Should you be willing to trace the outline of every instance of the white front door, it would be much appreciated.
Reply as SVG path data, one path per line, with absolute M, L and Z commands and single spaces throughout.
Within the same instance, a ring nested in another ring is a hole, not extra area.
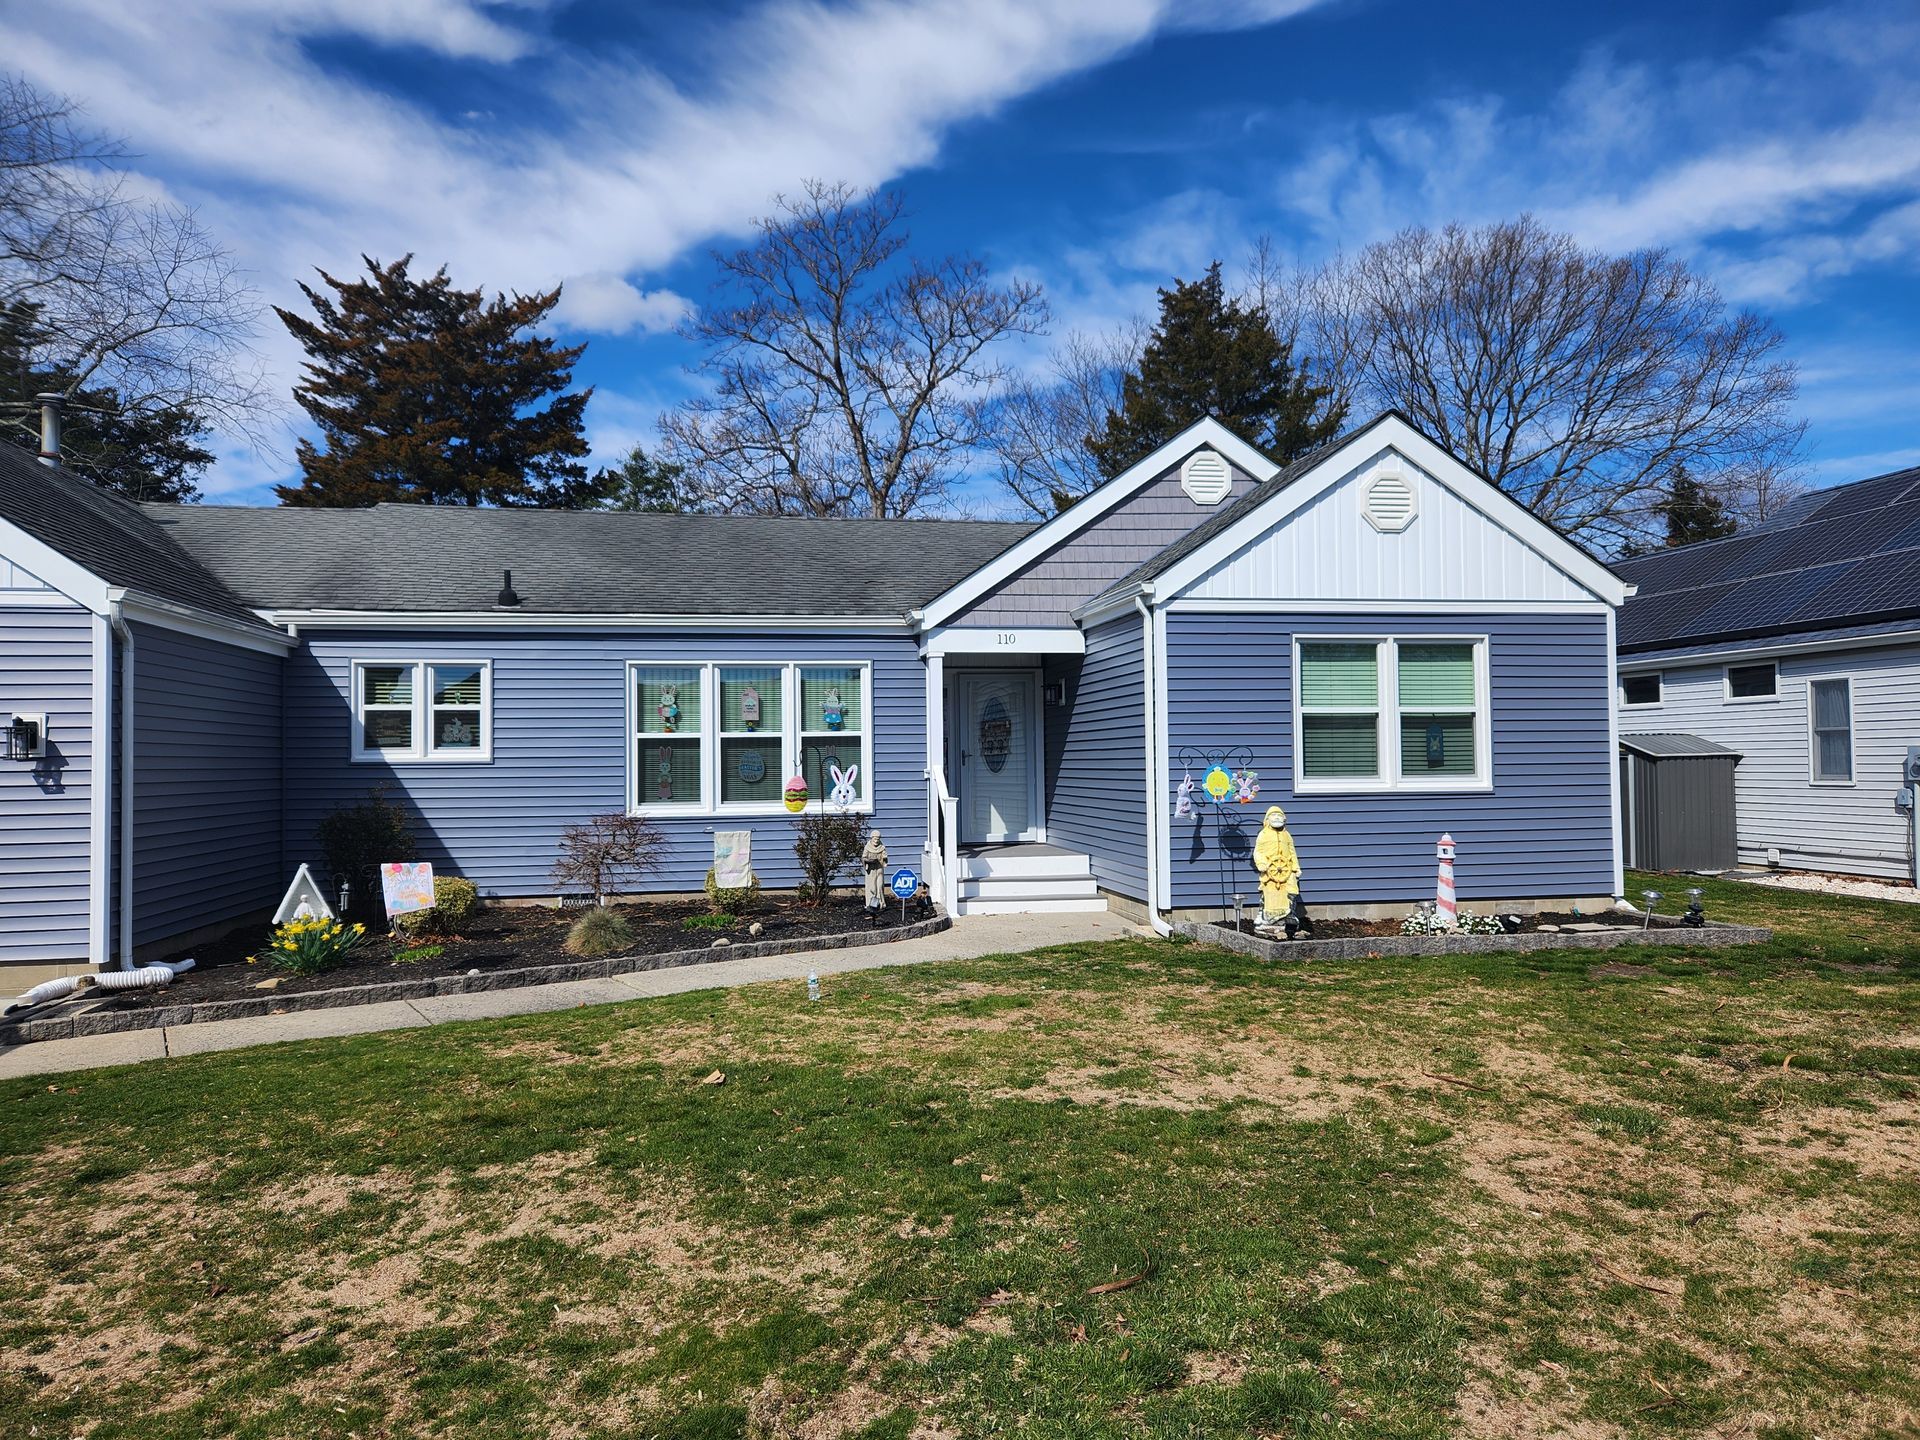
M 1035 838 L 1039 833 L 1039 803 L 1035 792 L 1039 769 L 1035 711 L 1037 676 L 1032 672 L 966 672 L 960 682 L 959 724 L 961 837 L 963 843 L 993 843 Z

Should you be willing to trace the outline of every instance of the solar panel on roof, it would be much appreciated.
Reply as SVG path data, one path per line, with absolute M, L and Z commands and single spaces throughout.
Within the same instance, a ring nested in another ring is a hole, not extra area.
M 1839 488 L 1810 518 L 1822 520 L 1898 503 L 1920 480 L 1920 470 L 1909 469 Z
M 1827 587 L 1811 597 L 1790 620 L 1821 620 L 1920 609 L 1920 552 L 1890 557 L 1874 557 L 1857 561 Z
M 1758 577 L 1741 582 L 1714 605 L 1691 618 L 1686 634 L 1712 634 L 1736 628 L 1767 629 L 1792 623 L 1810 597 L 1816 595 L 1860 562 L 1851 559 L 1826 566 Z

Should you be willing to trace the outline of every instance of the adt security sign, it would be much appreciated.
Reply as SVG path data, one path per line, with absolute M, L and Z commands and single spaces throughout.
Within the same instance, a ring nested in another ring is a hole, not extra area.
M 919 882 L 916 871 L 904 867 L 894 871 L 890 878 L 890 889 L 894 896 L 904 901 L 910 899 L 917 891 Z

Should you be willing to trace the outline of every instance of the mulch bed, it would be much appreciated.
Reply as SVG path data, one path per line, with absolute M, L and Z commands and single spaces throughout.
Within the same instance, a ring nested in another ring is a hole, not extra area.
M 1301 938 L 1322 940 L 1379 937 L 1398 937 L 1403 934 L 1401 920 L 1323 919 L 1313 916 L 1313 932 L 1310 938 L 1302 931 Z M 1622 914 L 1608 915 L 1544 913 L 1523 917 L 1519 933 L 1537 932 L 1545 926 L 1564 927 L 1571 925 L 1604 925 L 1610 928 L 1642 928 L 1639 918 Z M 1240 933 L 1250 935 L 1258 933 L 1249 918 L 1239 925 Z M 1226 930 L 1235 929 L 1232 920 L 1214 922 Z
M 584 911 L 537 906 L 486 906 L 474 914 L 457 937 L 418 937 L 370 933 L 342 964 L 319 975 L 296 976 L 266 961 L 246 963 L 267 944 L 270 926 L 247 926 L 167 958 L 193 957 L 196 965 L 165 989 L 116 995 L 99 1003 L 114 1010 L 135 1010 L 223 1000 L 275 998 L 398 981 L 431 981 L 442 977 L 580 963 L 563 948 L 568 931 Z M 635 941 L 619 951 L 624 956 L 706 949 L 724 937 L 731 945 L 715 949 L 722 956 L 730 946 L 899 929 L 902 915 L 897 903 L 884 909 L 882 925 L 870 928 L 861 898 L 841 894 L 822 907 L 806 907 L 789 897 L 768 898 L 728 929 L 683 926 L 682 920 L 711 913 L 705 900 L 656 901 L 614 907 L 632 926 Z M 440 956 L 400 962 L 398 952 L 428 946 L 441 948 Z M 758 936 L 749 933 L 755 922 L 762 928 Z

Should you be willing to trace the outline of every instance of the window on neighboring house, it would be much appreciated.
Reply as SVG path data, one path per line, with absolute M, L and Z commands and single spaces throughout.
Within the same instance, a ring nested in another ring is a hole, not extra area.
M 1853 779 L 1853 745 L 1849 680 L 1844 679 L 1814 680 L 1810 685 L 1811 761 L 1812 779 L 1817 783 L 1851 783 Z
M 1621 676 L 1622 703 L 1627 706 L 1651 706 L 1660 704 L 1662 699 L 1662 678 L 1660 672 Z
M 1729 666 L 1725 673 L 1725 693 L 1728 700 L 1753 700 L 1774 698 L 1777 693 L 1777 667 L 1772 663 Z
M 658 664 L 637 662 L 630 665 L 634 726 L 632 806 L 640 811 L 660 813 L 784 813 L 785 783 L 798 772 L 807 782 L 811 807 L 826 806 L 833 786 L 833 766 L 854 774 L 855 808 L 865 808 L 871 795 L 871 738 L 866 716 L 871 673 L 865 664 L 817 665 L 779 662 Z
M 356 661 L 352 668 L 355 714 L 351 756 L 357 761 L 481 761 L 490 759 L 491 735 L 490 692 L 490 661 Z
M 1298 644 L 1297 779 L 1301 790 L 1473 788 L 1488 783 L 1484 639 L 1383 638 L 1303 640 Z

